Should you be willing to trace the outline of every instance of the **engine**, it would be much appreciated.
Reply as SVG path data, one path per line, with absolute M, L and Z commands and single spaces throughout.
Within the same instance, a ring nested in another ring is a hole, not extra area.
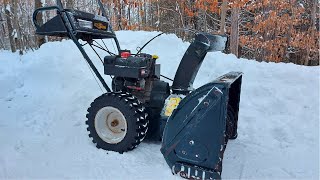
M 114 92 L 122 91 L 129 92 L 135 96 L 143 103 L 147 110 L 148 114 L 152 116 L 150 119 L 159 119 L 161 111 L 164 105 L 166 99 L 170 94 L 170 88 L 168 83 L 160 80 L 160 64 L 157 64 L 156 61 L 158 57 L 147 54 L 140 54 L 136 56 L 131 55 L 130 51 L 125 50 L 120 52 L 121 56 L 106 56 L 104 60 L 104 74 L 112 76 L 112 88 Z M 149 131 L 160 136 L 159 125 L 160 122 L 156 121 L 152 121 L 149 128 L 154 129 Z M 154 133 L 155 131 L 159 131 L 159 133 Z

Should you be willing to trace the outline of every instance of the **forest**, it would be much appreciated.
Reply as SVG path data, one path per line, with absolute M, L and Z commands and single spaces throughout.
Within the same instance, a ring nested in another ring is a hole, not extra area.
M 300 65 L 313 66 L 319 66 L 319 0 L 281 0 L 277 1 L 267 0 L 102 0 L 106 10 L 115 31 L 121 30 L 146 31 L 159 31 L 167 33 L 173 33 L 184 40 L 189 41 L 194 33 L 201 32 L 205 32 L 213 34 L 221 34 L 229 36 L 228 47 L 225 53 L 231 53 L 240 58 L 254 59 L 258 61 L 295 63 Z M 35 36 L 35 30 L 32 20 L 33 11 L 37 8 L 45 6 L 55 5 L 55 0 L 0 0 L 0 49 L 10 50 L 13 52 L 17 52 L 21 55 L 28 51 L 32 51 L 38 48 L 43 44 L 47 42 L 61 40 L 57 38 Z M 93 13 L 98 13 L 98 5 L 96 0 L 64 0 L 63 2 L 65 7 Z M 56 12 L 47 12 L 39 17 L 44 23 L 54 17 Z

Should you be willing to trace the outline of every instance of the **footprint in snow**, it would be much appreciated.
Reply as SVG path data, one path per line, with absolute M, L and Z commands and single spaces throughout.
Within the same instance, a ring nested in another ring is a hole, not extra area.
M 74 128 L 75 127 L 81 126 L 82 123 L 80 122 L 78 122 L 74 124 Z
M 18 88 L 20 88 L 24 87 L 24 83 L 22 82 L 23 83 L 19 83 Z
M 13 97 L 9 97 L 4 100 L 8 102 L 14 101 L 13 100 L 14 98 Z
M 21 151 L 24 147 L 24 145 L 22 141 L 19 141 L 14 147 L 15 151 L 20 152 L 21 152 Z
M 275 128 L 272 130 L 274 139 L 275 139 L 279 142 L 281 147 L 284 148 L 289 147 L 289 146 L 292 142 L 291 143 L 290 138 L 288 134 L 285 130 L 286 129 L 280 128 Z

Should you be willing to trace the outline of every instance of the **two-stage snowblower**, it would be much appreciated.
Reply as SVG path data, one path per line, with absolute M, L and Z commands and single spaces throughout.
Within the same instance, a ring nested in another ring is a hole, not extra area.
M 134 55 L 128 50 L 122 50 L 108 18 L 105 10 L 100 0 L 97 1 L 101 15 L 96 15 L 72 9 L 64 9 L 61 1 L 57 0 L 57 5 L 38 9 L 34 13 L 33 18 L 37 35 L 68 37 L 76 44 L 86 61 L 107 92 L 94 100 L 88 110 L 86 123 L 88 127 L 89 135 L 98 148 L 121 153 L 135 149 L 144 139 L 147 135 L 162 139 L 161 151 L 173 174 L 178 174 L 182 177 L 190 179 L 221 179 L 223 156 L 228 140 L 237 138 L 237 129 L 242 73 L 238 72 L 231 72 L 197 89 L 193 89 L 192 85 L 203 61 L 208 52 L 224 50 L 227 41 L 227 37 L 202 33 L 198 33 L 182 58 L 171 87 L 167 82 L 161 80 L 160 66 L 157 62 L 158 56 L 142 53 L 143 47 Z M 90 46 L 103 62 L 104 74 L 112 76 L 112 88 L 109 87 L 84 49 L 84 45 Z M 56 10 L 57 15 L 43 24 L 38 24 L 37 18 L 40 12 Z M 111 53 L 102 39 L 114 40 L 118 53 Z M 105 51 L 108 55 L 101 59 L 95 48 Z

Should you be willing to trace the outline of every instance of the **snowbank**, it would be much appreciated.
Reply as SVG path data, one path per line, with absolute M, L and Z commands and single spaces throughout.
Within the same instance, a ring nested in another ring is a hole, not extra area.
M 177 179 L 171 173 L 160 152 L 160 142 L 144 142 L 136 150 L 122 155 L 115 153 L 96 149 L 87 136 L 85 121 L 86 109 L 93 100 L 102 93 L 76 46 L 70 41 L 47 43 L 38 50 L 21 56 L 4 51 L 0 51 L 0 166 L 0 179 L 49 179 L 75 178 L 86 179 L 90 178 L 107 179 Z M 220 53 L 209 53 L 196 79 L 195 86 L 198 87 L 229 71 L 243 71 L 244 75 L 239 120 L 239 138 L 229 143 L 225 155 L 223 171 L 223 179 L 317 179 L 319 175 L 319 67 L 306 67 L 290 64 L 261 63 L 243 59 L 237 59 L 233 56 Z M 170 34 L 161 37 L 150 44 L 144 51 L 161 56 L 159 62 L 162 66 L 162 74 L 170 77 L 174 76 L 180 60 L 189 44 L 185 43 L 174 35 Z M 123 49 L 135 49 L 157 34 L 157 32 L 138 32 L 122 31 L 117 34 Z M 95 61 L 102 72 L 102 66 Z M 90 55 L 94 55 L 89 49 Z M 106 78 L 109 83 L 110 79 Z

